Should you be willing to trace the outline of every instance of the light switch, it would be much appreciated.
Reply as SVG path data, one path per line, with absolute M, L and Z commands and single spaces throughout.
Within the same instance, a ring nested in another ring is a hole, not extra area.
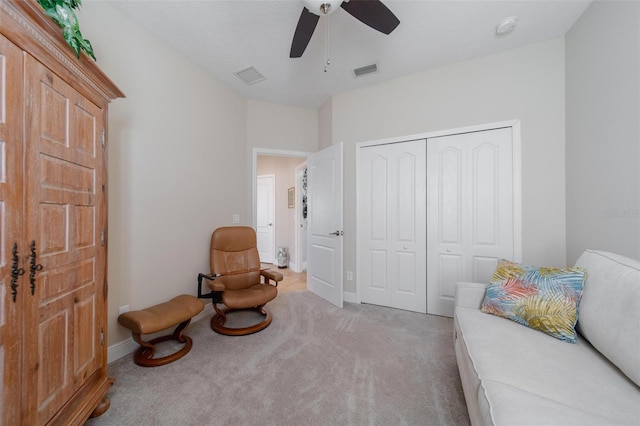
M 238 214 L 233 214 L 232 217 L 232 223 L 235 224 L 239 224 L 240 222 L 240 215 Z

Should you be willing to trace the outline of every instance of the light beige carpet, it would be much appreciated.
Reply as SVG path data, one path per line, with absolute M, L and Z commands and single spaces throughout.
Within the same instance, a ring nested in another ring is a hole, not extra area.
M 240 337 L 222 336 L 211 331 L 208 318 L 192 324 L 186 332 L 195 342 L 192 351 L 182 359 L 166 366 L 147 368 L 135 366 L 130 355 L 109 365 L 109 375 L 117 380 L 110 392 L 111 408 L 100 417 L 89 421 L 88 425 L 439 425 L 468 425 L 469 422 L 453 350 L 452 319 L 370 305 L 346 304 L 343 309 L 337 308 L 306 290 L 281 294 L 267 305 L 275 316 L 271 326 L 259 333 Z

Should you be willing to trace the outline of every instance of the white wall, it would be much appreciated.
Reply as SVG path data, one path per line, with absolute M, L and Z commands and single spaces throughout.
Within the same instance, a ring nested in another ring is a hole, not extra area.
M 595 1 L 585 12 L 566 36 L 566 132 L 567 154 L 566 162 L 567 178 L 567 261 L 572 264 L 585 249 L 601 249 L 640 259 L 640 2 Z
M 355 195 L 355 143 L 359 142 L 515 119 L 521 120 L 522 136 L 523 261 L 537 265 L 565 266 L 565 169 L 564 38 L 552 40 L 473 60 L 466 61 L 334 96 L 332 102 L 332 143 L 345 142 L 344 243 L 344 271 L 355 271 Z M 345 292 L 355 292 L 355 281 L 345 281 Z
M 329 98 L 322 104 L 318 110 L 318 150 L 321 150 L 330 146 L 332 143 L 331 136 L 332 138 L 332 107 L 333 99 Z
M 318 147 L 318 120 L 317 111 L 313 109 L 282 105 L 252 100 L 247 100 L 247 142 L 250 154 L 254 148 L 265 148 L 294 151 L 309 152 L 315 152 Z
M 142 30 L 106 3 L 85 1 L 81 9 L 80 19 L 84 36 L 93 43 L 99 65 L 128 97 L 114 101 L 110 109 L 109 144 L 109 344 L 130 338 L 130 332 L 117 324 L 118 306 L 130 305 L 131 309 L 148 307 L 182 293 L 195 294 L 197 272 L 208 271 L 208 249 L 211 232 L 215 227 L 231 224 L 233 212 L 240 214 L 242 223 L 249 224 L 251 219 L 246 196 L 250 173 L 246 153 L 246 101 L 224 85 Z

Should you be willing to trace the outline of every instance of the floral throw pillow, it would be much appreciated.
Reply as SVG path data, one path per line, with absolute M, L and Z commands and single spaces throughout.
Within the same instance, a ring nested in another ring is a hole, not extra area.
M 500 316 L 537 330 L 564 341 L 575 343 L 577 337 L 575 326 L 578 319 L 578 306 L 582 294 L 586 273 L 584 269 L 578 268 L 544 268 L 514 263 L 503 259 L 498 261 L 496 270 L 487 289 L 481 308 L 482 312 Z

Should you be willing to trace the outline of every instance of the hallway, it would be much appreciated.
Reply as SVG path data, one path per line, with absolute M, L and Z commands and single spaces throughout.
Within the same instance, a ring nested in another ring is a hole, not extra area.
M 278 285 L 278 291 L 281 292 L 305 290 L 307 289 L 307 279 L 306 272 L 302 272 L 298 273 L 294 272 L 289 268 L 279 268 L 275 265 L 267 263 L 261 263 L 262 268 L 268 268 L 278 272 L 282 273 L 284 277 L 282 281 Z

